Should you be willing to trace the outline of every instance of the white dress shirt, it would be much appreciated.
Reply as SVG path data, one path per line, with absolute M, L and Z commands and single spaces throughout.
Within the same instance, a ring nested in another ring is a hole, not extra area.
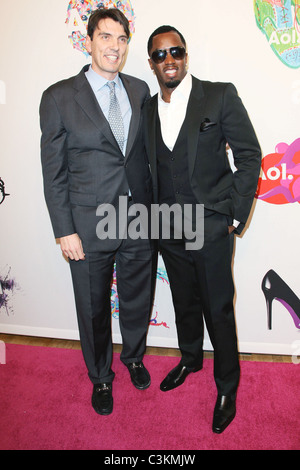
M 163 100 L 160 92 L 158 96 L 158 110 L 161 126 L 162 137 L 166 146 L 172 151 L 174 147 L 182 125 L 185 118 L 189 98 L 192 86 L 192 78 L 190 74 L 186 74 L 184 78 L 171 94 L 171 100 L 169 104 Z

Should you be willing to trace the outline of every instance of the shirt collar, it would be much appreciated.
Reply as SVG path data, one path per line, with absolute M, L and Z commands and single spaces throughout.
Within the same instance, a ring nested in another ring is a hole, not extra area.
M 91 64 L 90 66 L 86 73 L 86 76 L 92 88 L 95 92 L 99 90 L 104 86 L 107 84 L 108 80 L 93 70 Z M 117 86 L 121 87 L 121 81 L 119 75 L 120 74 L 117 74 L 113 81 L 115 82 Z
M 179 99 L 183 100 L 187 102 L 189 98 L 192 87 L 192 79 L 191 74 L 187 73 L 183 80 L 181 82 L 172 93 L 171 96 L 171 103 L 175 100 Z M 170 103 L 166 103 L 162 98 L 162 94 L 160 90 L 158 97 L 160 104 L 164 104 L 167 105 Z

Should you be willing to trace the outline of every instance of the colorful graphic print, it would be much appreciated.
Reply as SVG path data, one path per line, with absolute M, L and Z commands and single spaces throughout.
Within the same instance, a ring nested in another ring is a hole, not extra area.
M 255 197 L 271 204 L 285 204 L 298 202 L 300 204 L 300 137 L 291 144 L 281 143 L 276 146 L 275 153 L 270 154 L 265 156 L 262 161 L 262 174 L 259 179 L 257 191 Z
M 111 287 L 111 310 L 113 318 L 118 319 L 119 317 L 119 302 L 117 290 L 116 274 L 116 270 L 114 267 L 113 280 Z M 166 322 L 157 320 L 159 313 L 154 304 L 153 309 L 154 316 L 150 319 L 150 326 L 164 326 L 165 328 L 169 328 Z M 158 268 L 157 273 L 157 280 L 169 284 L 167 274 L 165 269 Z
M 83 53 L 88 57 L 89 55 L 85 46 L 85 42 L 87 29 L 88 19 L 92 11 L 102 8 L 117 8 L 122 11 L 129 21 L 131 37 L 135 30 L 134 25 L 135 19 L 133 10 L 130 1 L 118 1 L 106 0 L 102 1 L 90 0 L 71 0 L 68 5 L 66 22 L 69 32 L 68 36 L 74 49 L 81 51 Z
M 300 0 L 254 0 L 254 6 L 256 22 L 259 28 L 265 35 L 269 44 L 274 52 L 284 64 L 292 68 L 296 68 L 300 67 Z

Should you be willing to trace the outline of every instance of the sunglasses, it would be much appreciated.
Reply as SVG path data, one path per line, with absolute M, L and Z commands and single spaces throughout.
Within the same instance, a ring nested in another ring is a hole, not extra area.
M 165 61 L 168 52 L 170 53 L 172 57 L 176 60 L 181 60 L 185 58 L 186 52 L 185 48 L 183 47 L 175 46 L 177 47 L 172 47 L 168 49 L 162 50 L 156 50 L 152 53 L 151 58 L 155 64 L 159 64 Z

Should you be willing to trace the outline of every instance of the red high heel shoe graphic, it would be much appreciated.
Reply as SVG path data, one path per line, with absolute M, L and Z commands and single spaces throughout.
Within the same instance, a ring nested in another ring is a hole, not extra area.
M 268 326 L 269 329 L 272 329 L 272 303 L 274 299 L 275 299 L 282 303 L 286 308 L 290 314 L 295 324 L 296 328 L 300 329 L 300 300 L 287 284 L 286 284 L 274 270 L 269 270 L 265 275 L 262 281 L 262 290 L 265 296 L 267 308 Z

